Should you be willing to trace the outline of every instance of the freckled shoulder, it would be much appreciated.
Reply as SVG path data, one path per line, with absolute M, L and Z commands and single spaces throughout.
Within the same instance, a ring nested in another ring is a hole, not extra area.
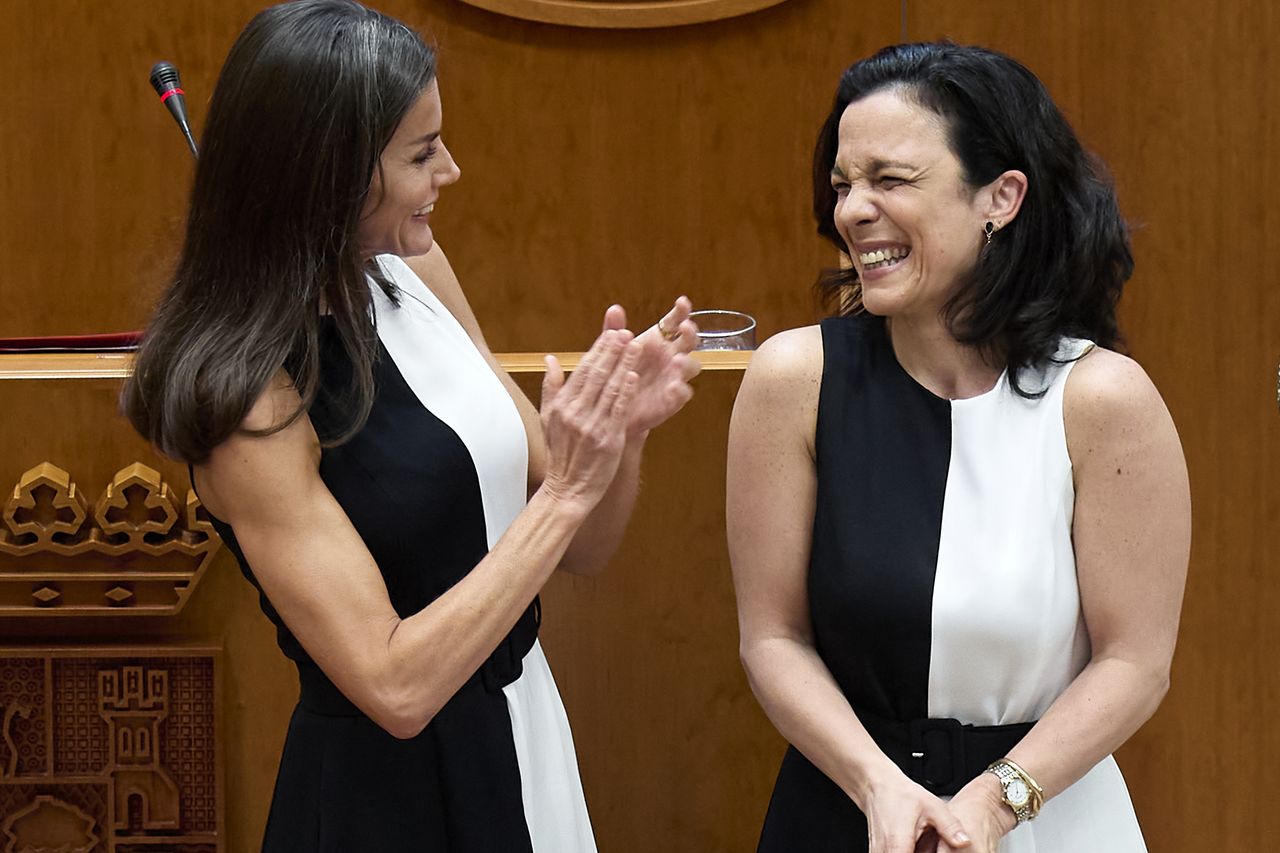
M 820 382 L 823 363 L 823 352 L 820 326 L 812 325 L 783 331 L 771 337 L 754 353 L 747 373 L 759 382 L 786 384 Z
M 1087 462 L 1089 456 L 1114 449 L 1117 444 L 1126 444 L 1141 436 L 1144 431 L 1156 429 L 1170 417 L 1156 388 L 1141 366 L 1130 357 L 1096 346 L 1073 367 L 1064 389 L 1063 412 L 1069 454 L 1076 467 Z
M 814 325 L 784 331 L 770 338 L 754 353 L 735 404 L 734 417 L 743 429 L 784 430 L 803 442 L 812 453 L 824 359 L 821 328 Z

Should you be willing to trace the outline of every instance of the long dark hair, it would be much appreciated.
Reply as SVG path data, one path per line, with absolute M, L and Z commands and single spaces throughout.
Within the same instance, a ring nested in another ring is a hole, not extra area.
M 371 406 L 377 345 L 367 273 L 394 298 L 393 287 L 362 257 L 354 235 L 381 154 L 406 112 L 436 77 L 435 52 L 402 23 L 348 0 L 298 0 L 261 11 L 245 28 L 230 51 L 212 97 L 192 191 L 184 244 L 174 277 L 155 312 L 122 395 L 122 408 L 138 431 L 166 454 L 192 464 L 206 461 L 211 450 L 235 432 L 273 375 L 284 367 L 304 402 L 291 418 L 262 433 L 281 429 L 303 414 L 317 395 L 322 304 L 352 364 L 352 382 L 344 392 L 353 418 L 345 431 L 327 440 L 339 444 L 362 426 Z
M 1115 308 L 1134 266 L 1127 232 L 1110 179 L 1100 161 L 1084 151 L 1068 123 L 1036 76 L 1017 61 L 991 50 L 948 43 L 921 43 L 890 46 L 852 65 L 843 75 L 831 110 L 815 146 L 813 169 L 813 206 L 819 234 L 845 252 L 849 250 L 833 224 L 836 196 L 829 178 L 837 154 L 839 121 L 848 105 L 880 90 L 895 89 L 945 120 L 950 148 L 963 168 L 965 181 L 976 190 L 1012 168 L 1026 173 L 1029 185 L 1018 216 L 999 231 L 979 256 L 977 267 L 944 307 L 944 319 L 956 340 L 980 347 L 989 359 L 1006 364 L 1012 386 L 1023 396 L 1038 396 L 1018 383 L 1023 370 L 1044 366 L 1053 356 L 1063 335 L 1086 338 L 1109 348 L 1121 343 Z M 826 271 L 818 282 L 819 289 L 859 310 L 860 292 L 856 270 Z

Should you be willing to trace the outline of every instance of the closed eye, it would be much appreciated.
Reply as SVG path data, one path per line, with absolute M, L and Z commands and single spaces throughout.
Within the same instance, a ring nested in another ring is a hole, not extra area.
M 437 143 L 433 142 L 423 151 L 411 161 L 416 165 L 423 165 L 436 155 L 438 148 Z

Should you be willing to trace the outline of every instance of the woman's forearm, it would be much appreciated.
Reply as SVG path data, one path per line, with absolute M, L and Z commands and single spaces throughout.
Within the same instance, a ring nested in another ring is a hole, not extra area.
M 587 575 L 598 574 L 613 556 L 621 541 L 635 504 L 639 488 L 641 461 L 647 433 L 629 438 L 619 464 L 618 470 L 608 490 L 585 521 L 578 529 L 559 564 L 560 569 L 574 574 Z
M 826 666 L 811 645 L 789 638 L 770 638 L 743 644 L 742 659 L 752 689 L 765 712 L 781 735 L 841 788 L 856 804 L 865 809 L 870 794 L 882 778 L 901 777 L 901 772 L 879 748 L 862 725 Z
M 1082 777 L 1095 765 L 1125 742 L 1156 710 L 1168 687 L 1168 667 L 1100 655 L 1089 663 L 1020 743 L 1010 752 L 1009 757 L 1027 771 L 1043 789 L 1047 799 L 1060 793 Z
M 419 612 L 392 625 L 378 671 L 370 672 L 370 682 L 380 690 L 372 718 L 390 732 L 404 738 L 416 734 L 479 668 L 512 628 L 554 571 L 586 514 L 563 506 L 540 490 L 480 563 L 446 593 Z

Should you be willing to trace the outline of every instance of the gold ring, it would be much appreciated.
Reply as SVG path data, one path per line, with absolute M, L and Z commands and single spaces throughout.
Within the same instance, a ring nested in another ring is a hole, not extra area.
M 675 341 L 679 336 L 680 333 L 678 325 L 675 330 L 667 330 L 660 319 L 657 324 L 657 327 L 662 337 L 668 341 Z

